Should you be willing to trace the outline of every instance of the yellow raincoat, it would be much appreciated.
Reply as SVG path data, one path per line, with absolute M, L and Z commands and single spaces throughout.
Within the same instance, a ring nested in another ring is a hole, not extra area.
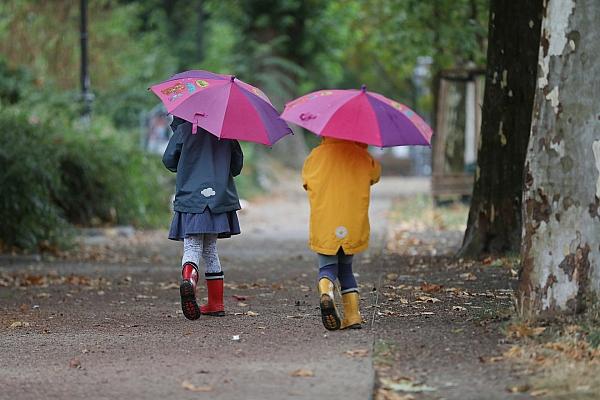
M 322 143 L 311 152 L 305 161 L 302 173 L 304 187 L 307 191 L 311 207 L 309 245 L 313 251 L 327 255 L 335 255 L 341 247 L 345 254 L 352 255 L 368 248 L 370 230 L 368 214 L 370 195 L 370 186 L 380 180 L 381 166 L 368 152 L 367 146 L 354 142 L 330 138 L 323 138 Z

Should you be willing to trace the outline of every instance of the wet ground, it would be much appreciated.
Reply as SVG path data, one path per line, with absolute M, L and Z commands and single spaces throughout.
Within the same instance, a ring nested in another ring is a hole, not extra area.
M 316 271 L 314 255 L 306 248 L 308 208 L 304 193 L 295 186 L 282 193 L 254 200 L 240 215 L 243 235 L 218 243 L 226 281 L 226 317 L 203 317 L 196 321 L 186 321 L 180 310 L 178 291 L 180 244 L 164 239 L 166 231 L 137 233 L 129 238 L 109 238 L 71 258 L 37 262 L 26 259 L 2 259 L 0 267 L 0 399 L 122 398 L 223 399 L 411 399 L 491 399 L 520 398 L 505 391 L 519 381 L 509 366 L 493 360 L 506 349 L 499 328 L 510 305 L 511 278 L 505 267 L 454 260 L 451 255 L 461 240 L 461 231 L 432 232 L 426 229 L 396 228 L 398 222 L 387 213 L 399 202 L 428 191 L 428 180 L 387 178 L 374 187 L 371 211 L 372 231 L 371 248 L 356 259 L 355 268 L 362 291 L 363 330 L 328 332 L 321 326 L 315 285 Z

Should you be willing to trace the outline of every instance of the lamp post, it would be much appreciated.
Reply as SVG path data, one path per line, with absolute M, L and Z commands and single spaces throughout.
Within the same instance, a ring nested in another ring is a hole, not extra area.
M 81 69 L 80 73 L 81 93 L 81 97 L 83 105 L 82 110 L 82 119 L 84 123 L 89 124 L 91 117 L 91 106 L 94 96 L 90 89 L 90 80 L 88 68 L 88 44 L 87 21 L 87 0 L 80 0 L 80 36 L 81 58 Z

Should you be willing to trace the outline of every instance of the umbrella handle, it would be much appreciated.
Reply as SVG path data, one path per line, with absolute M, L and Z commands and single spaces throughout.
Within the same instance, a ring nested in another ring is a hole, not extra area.
M 206 117 L 206 114 L 202 113 L 195 113 L 193 118 L 192 127 L 192 134 L 196 134 L 197 132 L 199 121 L 201 117 Z

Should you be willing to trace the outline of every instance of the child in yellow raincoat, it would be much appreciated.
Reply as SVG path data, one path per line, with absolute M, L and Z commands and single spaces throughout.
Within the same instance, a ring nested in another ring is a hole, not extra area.
M 360 328 L 362 320 L 359 310 L 359 298 L 358 287 L 352 269 L 353 255 L 368 248 L 370 230 L 368 214 L 370 198 L 370 186 L 379 181 L 381 170 L 380 164 L 367 152 L 367 145 L 355 142 L 324 137 L 320 145 L 315 148 L 306 159 L 302 173 L 304 187 L 308 194 L 311 210 L 309 247 L 318 254 L 319 268 L 319 284 L 320 306 L 323 323 L 326 329 L 331 330 L 350 328 Z M 341 321 L 333 297 L 334 282 L 339 279 L 341 289 L 344 317 Z

